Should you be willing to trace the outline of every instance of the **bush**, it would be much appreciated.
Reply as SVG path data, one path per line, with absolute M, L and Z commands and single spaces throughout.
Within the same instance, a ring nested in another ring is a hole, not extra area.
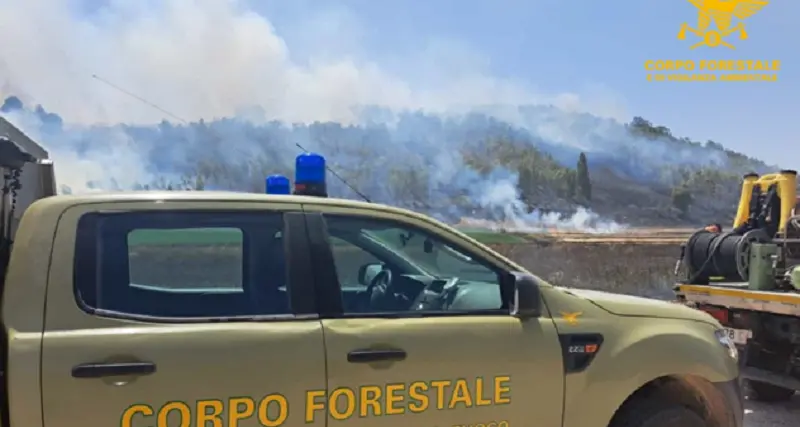
M 673 188 L 672 195 L 672 202 L 673 206 L 679 210 L 683 215 L 687 215 L 693 200 L 690 190 L 686 187 L 679 187 Z

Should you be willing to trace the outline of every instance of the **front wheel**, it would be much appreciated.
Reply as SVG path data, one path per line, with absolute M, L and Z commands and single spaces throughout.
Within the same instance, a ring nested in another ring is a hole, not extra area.
M 656 400 L 651 400 L 643 399 L 628 405 L 623 409 L 621 413 L 614 417 L 610 427 L 709 427 L 703 418 L 698 413 L 683 405 Z
M 781 387 L 766 383 L 748 380 L 747 385 L 748 390 L 747 397 L 755 401 L 768 402 L 778 402 L 790 400 L 795 392 L 794 390 Z

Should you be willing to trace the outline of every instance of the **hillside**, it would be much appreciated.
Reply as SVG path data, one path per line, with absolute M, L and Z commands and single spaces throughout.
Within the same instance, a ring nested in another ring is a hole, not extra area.
M 765 172 L 774 170 L 763 162 L 729 150 L 712 140 L 702 143 L 672 135 L 667 127 L 655 125 L 639 117 L 626 124 L 585 114 L 570 113 L 548 106 L 519 107 L 510 115 L 507 109 L 484 108 L 481 113 L 447 117 L 427 115 L 423 112 L 381 113 L 382 123 L 371 120 L 377 109 L 366 110 L 362 123 L 347 125 L 336 123 L 287 124 L 275 122 L 256 123 L 233 118 L 194 122 L 81 127 L 64 124 L 59 116 L 39 106 L 27 108 L 16 97 L 7 98 L 0 110 L 5 117 L 50 149 L 64 193 L 102 188 L 109 189 L 159 188 L 263 191 L 264 177 L 274 173 L 291 174 L 294 157 L 301 151 L 295 144 L 326 155 L 330 165 L 345 180 L 375 201 L 416 209 L 455 223 L 464 217 L 498 221 L 511 219 L 530 226 L 547 225 L 585 208 L 603 218 L 631 225 L 665 226 L 713 221 L 728 222 L 733 217 L 741 174 L 751 171 Z M 331 176 L 330 192 L 337 197 L 357 197 L 349 188 Z

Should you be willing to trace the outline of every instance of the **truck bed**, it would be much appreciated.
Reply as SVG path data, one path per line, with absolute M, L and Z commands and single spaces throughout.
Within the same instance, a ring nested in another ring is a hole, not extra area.
M 688 302 L 713 305 L 786 315 L 800 316 L 800 293 L 783 291 L 765 291 L 751 290 L 747 288 L 747 283 L 727 282 L 707 285 L 677 284 L 677 294 L 682 297 Z

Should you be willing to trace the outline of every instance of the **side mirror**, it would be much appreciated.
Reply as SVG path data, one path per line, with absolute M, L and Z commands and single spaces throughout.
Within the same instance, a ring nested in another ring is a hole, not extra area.
M 377 274 L 383 270 L 383 264 L 379 263 L 369 263 L 363 265 L 359 267 L 358 276 L 358 280 L 361 285 L 367 286 Z
M 511 314 L 516 317 L 522 319 L 539 317 L 541 314 L 541 295 L 537 280 L 534 276 L 524 273 L 511 273 L 514 279 L 513 298 L 511 309 Z

